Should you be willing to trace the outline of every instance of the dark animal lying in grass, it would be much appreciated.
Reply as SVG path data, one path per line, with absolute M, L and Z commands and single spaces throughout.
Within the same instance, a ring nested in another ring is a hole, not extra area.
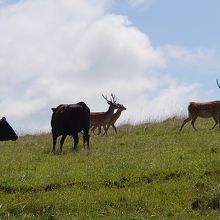
M 12 127 L 10 126 L 5 117 L 1 117 L 3 118 L 0 121 L 0 141 L 7 141 L 12 140 L 14 141 L 18 139 L 18 137 Z
M 62 104 L 60 105 L 56 108 L 52 108 L 53 114 L 52 113 L 51 124 L 52 130 L 53 146 L 52 151 L 55 152 L 55 148 L 58 136 L 62 136 L 60 142 L 60 151 L 62 152 L 63 145 L 67 135 L 69 135 L 73 137 L 74 143 L 73 150 L 77 150 L 78 140 L 78 133 L 82 131 L 83 131 L 83 142 L 85 147 L 85 143 L 87 143 L 87 147 L 89 150 L 89 139 L 90 117 L 90 110 L 87 105 L 83 102 L 80 102 L 76 104 Z

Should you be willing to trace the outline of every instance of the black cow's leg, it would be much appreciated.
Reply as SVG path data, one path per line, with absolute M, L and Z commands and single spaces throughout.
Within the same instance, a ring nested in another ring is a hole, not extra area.
M 78 133 L 74 133 L 76 134 L 73 134 L 74 145 L 73 146 L 73 150 L 77 150 L 78 140 L 79 140 L 78 135 Z
M 89 134 L 84 132 L 83 139 L 83 144 L 85 149 L 85 143 L 87 143 L 87 149 L 89 149 L 89 141 L 90 135 Z
M 90 149 L 89 144 L 90 146 L 90 135 L 88 134 L 86 135 L 87 145 L 87 149 Z
M 85 144 L 87 140 L 86 141 L 86 136 L 84 131 L 83 133 L 83 147 L 85 150 Z
M 68 135 L 62 135 L 62 137 L 60 141 L 60 151 L 62 152 L 64 142 L 67 136 Z
M 52 132 L 53 144 L 52 152 L 55 153 L 55 149 L 57 141 L 57 136 L 54 132 L 53 134 Z

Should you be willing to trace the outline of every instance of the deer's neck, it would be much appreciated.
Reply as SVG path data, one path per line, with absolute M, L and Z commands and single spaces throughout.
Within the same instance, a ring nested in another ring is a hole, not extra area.
M 121 114 L 122 110 L 118 109 L 114 115 L 116 118 L 119 118 Z
M 114 112 L 115 107 L 114 109 L 114 107 L 110 105 L 108 111 L 105 113 L 109 114 L 113 114 Z

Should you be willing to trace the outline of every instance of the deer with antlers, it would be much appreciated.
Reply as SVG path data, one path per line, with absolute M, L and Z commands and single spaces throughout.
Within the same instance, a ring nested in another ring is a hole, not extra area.
M 208 118 L 212 117 L 214 119 L 215 123 L 211 129 L 214 129 L 218 123 L 220 130 L 220 101 L 211 101 L 209 102 L 201 102 L 203 103 L 195 102 L 190 102 L 188 108 L 188 118 L 186 118 L 183 122 L 179 131 L 181 131 L 186 123 L 190 121 L 191 121 L 191 124 L 194 129 L 197 130 L 194 125 L 197 118 L 198 117 L 204 118 Z M 217 85 L 220 89 L 220 86 L 218 82 L 218 79 L 216 79 Z
M 106 133 L 107 125 L 110 121 L 115 109 L 117 109 L 119 108 L 117 102 L 116 104 L 117 99 L 115 95 L 111 94 L 111 100 L 108 100 L 107 97 L 102 94 L 102 97 L 106 100 L 109 105 L 109 107 L 107 111 L 105 112 L 91 112 L 90 115 L 90 127 L 92 132 L 94 133 L 95 129 L 102 126 Z
M 117 130 L 115 126 L 116 121 L 117 121 L 120 116 L 122 112 L 123 111 L 127 109 L 123 106 L 124 105 L 118 103 L 117 106 L 118 104 L 118 109 L 112 116 L 108 124 L 107 125 L 106 129 L 103 135 L 106 134 L 107 136 L 107 132 L 110 127 L 111 126 L 112 126 L 116 134 L 117 134 Z M 99 126 L 98 129 L 99 130 L 97 135 L 99 135 L 101 132 L 101 126 Z

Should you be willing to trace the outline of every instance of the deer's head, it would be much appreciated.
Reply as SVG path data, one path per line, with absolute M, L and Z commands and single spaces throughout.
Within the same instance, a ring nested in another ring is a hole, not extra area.
M 111 94 L 111 99 L 109 100 L 106 95 L 105 97 L 102 93 L 102 96 L 107 102 L 110 106 L 111 107 L 115 109 L 118 109 L 119 107 L 117 103 L 116 104 L 117 98 L 112 92 Z

